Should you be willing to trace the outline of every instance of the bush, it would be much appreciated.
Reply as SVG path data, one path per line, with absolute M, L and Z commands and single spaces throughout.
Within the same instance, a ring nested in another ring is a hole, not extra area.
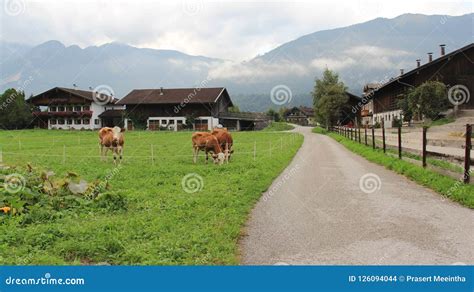
M 113 211 L 126 210 L 127 208 L 127 200 L 125 196 L 121 194 L 115 193 L 111 193 L 107 192 L 97 196 L 97 197 L 94 201 L 94 205 L 99 208 L 105 209 L 109 211 Z

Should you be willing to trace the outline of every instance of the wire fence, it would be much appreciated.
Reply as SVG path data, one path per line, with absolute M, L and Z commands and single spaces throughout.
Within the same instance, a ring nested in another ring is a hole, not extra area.
M 86 139 L 69 139 L 61 141 L 50 139 L 50 141 L 38 140 L 35 141 L 19 139 L 15 142 L 5 143 L 0 144 L 0 163 L 3 163 L 5 157 L 25 158 L 30 159 L 47 158 L 56 159 L 64 164 L 73 161 L 88 159 L 101 159 L 100 146 L 97 138 L 95 139 L 88 138 Z M 172 158 L 190 158 L 194 157 L 191 141 L 179 144 L 175 142 L 169 142 L 170 136 L 165 139 L 142 139 L 135 137 L 132 143 L 125 143 L 123 156 L 125 161 L 135 160 L 144 161 L 148 161 L 155 165 L 155 161 Z M 289 145 L 295 143 L 297 134 L 293 133 L 281 135 L 281 132 L 272 132 L 279 133 L 279 137 L 269 139 L 249 141 L 242 142 L 234 140 L 233 148 L 234 152 L 231 156 L 250 156 L 255 160 L 263 155 L 272 157 L 279 154 Z

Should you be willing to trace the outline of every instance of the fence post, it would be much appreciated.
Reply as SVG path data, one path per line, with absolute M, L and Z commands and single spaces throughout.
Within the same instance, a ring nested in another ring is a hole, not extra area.
M 368 145 L 367 134 L 367 125 L 365 128 L 365 145 L 367 146 Z
M 469 184 L 470 180 L 470 153 L 472 148 L 472 144 L 471 140 L 472 136 L 472 125 L 468 124 L 466 126 L 466 132 L 465 153 L 464 174 L 463 180 L 465 184 Z
M 382 133 L 383 147 L 383 151 L 385 154 L 386 150 L 385 134 L 384 120 L 382 118 Z
M 62 161 L 64 165 L 66 162 L 66 146 L 67 145 L 63 144 L 63 161 Z
M 350 140 L 353 140 L 353 133 L 352 128 L 349 128 L 350 134 Z
M 155 165 L 154 158 L 154 153 L 153 144 L 151 144 L 151 157 L 152 165 L 154 166 Z
M 376 149 L 375 138 L 375 129 L 376 128 L 372 127 L 372 145 L 373 149 Z
M 361 133 L 360 126 L 358 126 L 358 139 L 359 145 L 361 142 Z
M 429 129 L 425 126 L 423 127 L 422 136 L 422 166 L 425 167 L 427 166 L 427 129 Z
M 398 128 L 398 153 L 399 159 L 402 159 L 402 147 L 401 130 L 401 125 L 399 125 Z
M 255 162 L 256 159 L 256 141 L 254 141 L 254 149 L 253 158 Z

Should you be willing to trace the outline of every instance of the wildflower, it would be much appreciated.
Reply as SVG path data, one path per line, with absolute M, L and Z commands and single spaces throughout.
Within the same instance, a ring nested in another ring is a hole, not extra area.
M 1 208 L 0 207 L 0 211 L 4 213 L 6 213 L 10 212 L 11 208 L 6 206 Z

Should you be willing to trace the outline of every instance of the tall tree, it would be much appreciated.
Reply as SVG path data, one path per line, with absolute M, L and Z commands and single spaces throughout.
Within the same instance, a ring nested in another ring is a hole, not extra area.
M 32 127 L 33 116 L 32 115 L 32 107 L 27 103 L 25 99 L 25 95 L 23 91 L 18 91 L 12 88 L 13 89 L 7 89 L 4 93 L 0 95 L 0 128 L 5 129 L 21 129 L 29 127 Z
M 349 98 L 346 93 L 346 87 L 343 82 L 339 80 L 338 74 L 328 69 L 326 69 L 323 73 L 322 79 L 316 79 L 314 89 L 312 93 L 313 97 L 313 103 L 315 110 L 316 118 L 319 123 L 328 128 L 332 125 L 334 125 L 340 117 L 342 109 L 347 102 Z
M 416 116 L 420 119 L 426 117 L 433 120 L 437 119 L 442 111 L 447 110 L 450 106 L 447 96 L 447 90 L 446 85 L 441 82 L 435 81 L 427 81 L 416 88 L 408 94 L 407 101 L 409 110 Z

